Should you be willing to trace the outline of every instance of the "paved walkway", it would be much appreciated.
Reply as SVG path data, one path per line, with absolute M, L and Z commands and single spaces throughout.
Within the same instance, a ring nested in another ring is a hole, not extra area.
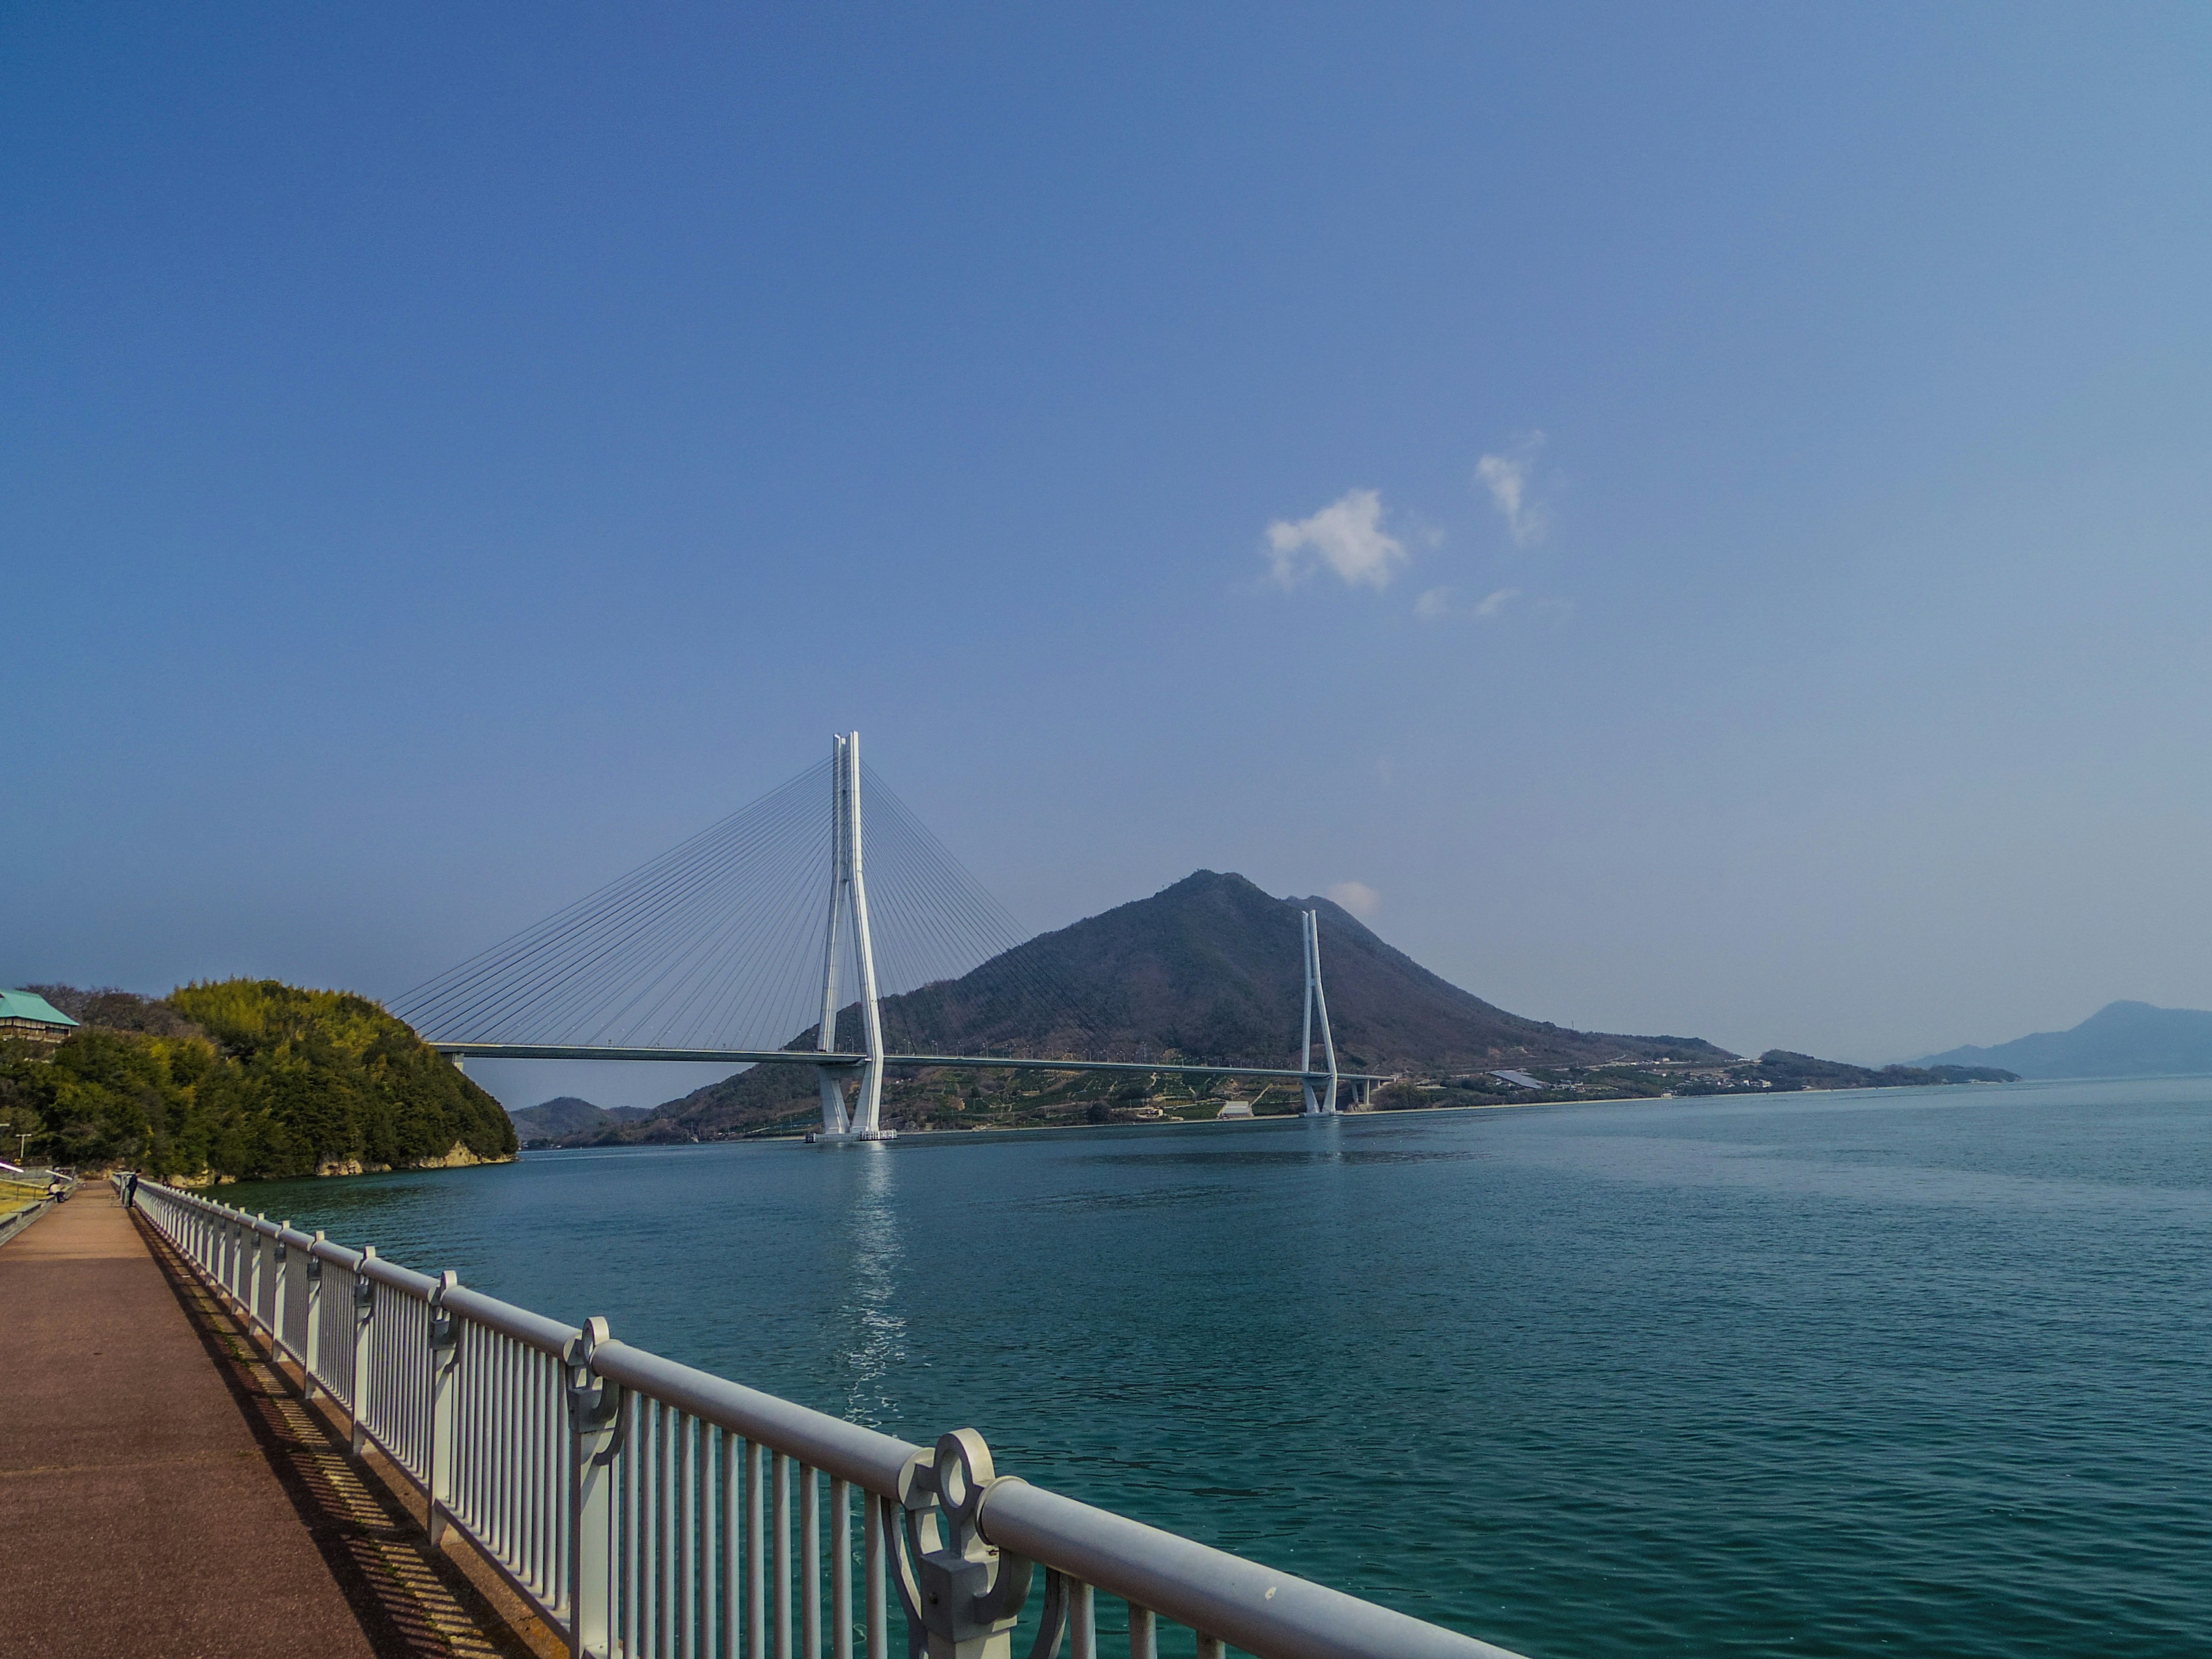
M 530 1652 L 453 1560 L 431 1550 L 416 1519 L 345 1455 L 343 1438 L 264 1359 L 161 1243 L 124 1212 L 106 1184 L 93 1184 L 0 1249 L 0 1620 L 9 1655 L 95 1659 L 368 1659 L 371 1656 L 524 1656 Z

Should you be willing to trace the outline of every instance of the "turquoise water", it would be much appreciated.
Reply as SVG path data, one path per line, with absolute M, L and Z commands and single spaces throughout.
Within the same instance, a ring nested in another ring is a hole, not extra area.
M 534 1154 L 514 1167 L 235 1188 L 235 1199 L 567 1319 L 601 1312 L 628 1340 L 918 1440 L 972 1424 L 1009 1471 L 1546 1658 L 1652 1654 L 2182 1655 L 2212 1650 L 2212 1081 L 2193 1079 L 1548 1108 L 932 1140 L 842 1150 L 757 1145 Z

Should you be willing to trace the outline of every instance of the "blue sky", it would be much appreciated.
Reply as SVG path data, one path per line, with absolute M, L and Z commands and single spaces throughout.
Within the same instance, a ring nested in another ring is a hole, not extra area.
M 858 726 L 872 762 L 1023 919 L 1057 926 L 1209 866 L 1289 894 L 1343 888 L 1390 940 L 1494 1002 L 1558 1022 L 1880 1060 L 2074 1022 L 2114 997 L 2212 1007 L 2209 618 L 2212 617 L 2211 18 L 2193 8 L 495 9 L 18 7 L 0 17 L 0 680 L 15 739 L 0 803 L 0 979 L 169 984 L 242 971 L 395 994 L 780 782 Z

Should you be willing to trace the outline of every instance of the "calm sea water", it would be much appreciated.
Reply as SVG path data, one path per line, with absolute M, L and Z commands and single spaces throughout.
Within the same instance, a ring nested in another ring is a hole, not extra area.
M 1546 1658 L 1662 1654 L 2203 1655 L 2212 1643 L 2212 1080 L 2177 1080 L 1552 1108 L 935 1140 L 839 1150 L 764 1145 L 539 1154 L 501 1169 L 239 1188 L 235 1198 L 564 1318 L 605 1313 L 626 1340 L 916 1440 L 972 1424 L 1008 1471 Z

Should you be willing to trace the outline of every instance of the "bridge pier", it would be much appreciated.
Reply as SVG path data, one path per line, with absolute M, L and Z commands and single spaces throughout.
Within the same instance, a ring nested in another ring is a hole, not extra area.
M 821 1092 L 822 1132 L 824 1135 L 841 1136 L 848 1132 L 849 1125 L 843 1081 L 829 1067 L 817 1066 L 816 1070 Z

